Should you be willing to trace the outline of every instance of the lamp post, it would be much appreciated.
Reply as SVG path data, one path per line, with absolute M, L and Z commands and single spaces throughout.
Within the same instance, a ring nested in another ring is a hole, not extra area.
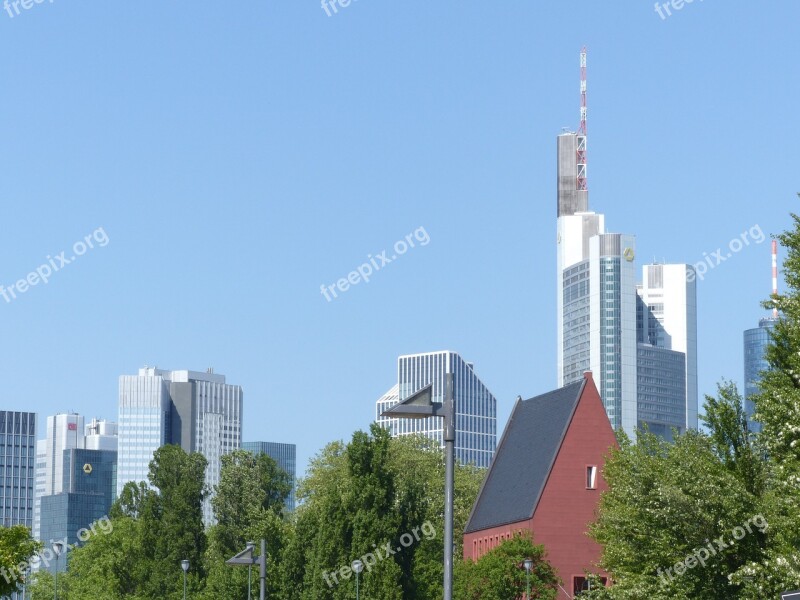
M 58 582 L 59 560 L 60 555 L 64 547 L 63 542 L 54 542 L 52 546 L 55 557 L 54 589 L 54 600 L 58 600 Z
M 444 419 L 443 428 L 445 447 L 445 493 L 444 544 L 444 600 L 452 600 L 453 574 L 453 562 L 454 546 L 453 542 L 454 476 L 454 466 L 455 426 L 456 414 L 453 384 L 453 374 L 448 372 L 445 376 L 445 386 L 443 402 L 433 402 L 433 384 L 429 384 L 406 399 L 383 412 L 381 416 L 399 418 L 415 418 L 440 417 Z
M 188 570 L 189 570 L 190 564 L 189 560 L 185 559 L 181 561 L 181 566 L 183 573 L 183 600 L 186 600 L 186 578 Z
M 533 563 L 532 559 L 526 558 L 523 563 L 526 572 L 527 592 L 526 596 L 526 600 L 530 600 L 530 574 L 532 569 Z
M 247 595 L 248 600 L 251 600 L 251 581 L 252 563 L 248 565 L 248 597 Z M 255 548 L 255 542 L 246 542 L 246 550 L 252 554 Z
M 230 566 L 247 566 L 249 568 L 256 564 L 259 565 L 260 591 L 260 600 L 266 600 L 266 563 L 267 559 L 266 546 L 266 539 L 262 538 L 260 543 L 261 549 L 260 555 L 257 559 L 252 556 L 256 545 L 252 542 L 248 542 L 245 550 L 244 550 L 225 562 Z
M 351 568 L 356 575 L 356 600 L 359 600 L 359 574 L 363 571 L 364 565 L 362 561 L 355 559 L 351 564 Z

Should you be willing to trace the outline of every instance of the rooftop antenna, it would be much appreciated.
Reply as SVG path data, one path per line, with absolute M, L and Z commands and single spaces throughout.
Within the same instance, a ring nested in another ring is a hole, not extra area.
M 773 295 L 778 295 L 778 279 L 777 256 L 777 240 L 772 240 L 772 279 Z M 778 319 L 778 309 L 776 304 L 773 310 L 773 318 Z
M 580 85 L 581 102 L 580 115 L 580 123 L 577 136 L 577 190 L 582 191 L 588 190 L 587 177 L 586 140 L 587 142 L 587 80 L 586 76 L 587 60 L 587 51 L 584 45 L 580 55 L 580 74 L 581 78 Z

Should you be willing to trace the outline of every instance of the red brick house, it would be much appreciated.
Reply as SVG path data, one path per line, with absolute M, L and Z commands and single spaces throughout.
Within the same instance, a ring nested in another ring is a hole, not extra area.
M 607 486 L 601 474 L 609 449 L 619 447 L 591 373 L 586 373 L 583 380 L 528 400 L 518 399 L 507 424 L 469 519 L 464 538 L 464 557 L 475 560 L 516 532 L 527 530 L 533 533 L 535 543 L 543 544 L 547 551 L 547 558 L 563 581 L 565 590 L 559 591 L 558 600 L 570 598 L 584 586 L 586 571 L 607 576 L 596 567 L 601 555 L 601 547 L 587 536 L 588 525 L 595 520 L 600 494 Z

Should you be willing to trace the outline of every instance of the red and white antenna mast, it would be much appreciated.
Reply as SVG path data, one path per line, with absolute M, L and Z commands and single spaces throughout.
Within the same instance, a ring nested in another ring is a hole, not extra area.
M 581 79 L 580 88 L 581 98 L 580 123 L 577 135 L 577 190 L 582 191 L 588 190 L 587 177 L 586 143 L 587 133 L 587 81 L 586 77 L 587 57 L 586 47 L 584 46 L 580 55 L 580 67 Z
M 777 240 L 772 240 L 772 273 L 773 295 L 778 295 L 778 278 L 777 255 Z M 777 319 L 778 317 L 778 309 L 776 305 L 773 310 L 773 317 Z

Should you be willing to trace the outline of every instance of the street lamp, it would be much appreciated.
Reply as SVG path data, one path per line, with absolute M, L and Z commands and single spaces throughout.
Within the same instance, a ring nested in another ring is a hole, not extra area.
M 240 552 L 230 559 L 225 562 L 230 566 L 246 566 L 250 567 L 255 564 L 259 565 L 260 587 L 260 600 L 265 600 L 266 596 L 266 564 L 267 560 L 266 545 L 266 539 L 262 538 L 260 543 L 261 549 L 260 555 L 257 559 L 252 556 L 255 548 L 255 544 L 248 541 L 246 549 Z
M 532 559 L 526 558 L 523 562 L 526 573 L 527 586 L 527 590 L 526 599 L 530 600 L 530 574 L 532 569 L 533 563 Z
M 445 508 L 444 531 L 444 600 L 452 600 L 454 543 L 453 545 L 454 473 L 455 423 L 456 417 L 453 383 L 453 373 L 446 373 L 445 379 L 444 402 L 433 402 L 433 384 L 428 385 L 401 402 L 384 411 L 381 416 L 396 418 L 415 418 L 440 417 L 444 419 L 443 427 L 445 447 Z
M 355 572 L 356 576 L 356 600 L 359 600 L 359 574 L 363 571 L 364 565 L 362 561 L 355 559 L 351 565 L 351 569 Z
M 185 559 L 181 561 L 181 567 L 183 571 L 183 600 L 186 600 L 186 578 L 188 570 L 189 570 L 190 564 L 189 560 Z
M 251 579 L 252 563 L 248 565 L 248 597 L 247 595 L 248 600 L 251 600 Z M 255 542 L 246 542 L 246 550 L 250 552 L 252 557 L 252 553 L 255 548 Z
M 64 546 L 64 542 L 54 542 L 52 546 L 55 557 L 55 561 L 54 588 L 54 600 L 58 600 L 58 582 L 59 560 L 60 555 L 63 550 Z

